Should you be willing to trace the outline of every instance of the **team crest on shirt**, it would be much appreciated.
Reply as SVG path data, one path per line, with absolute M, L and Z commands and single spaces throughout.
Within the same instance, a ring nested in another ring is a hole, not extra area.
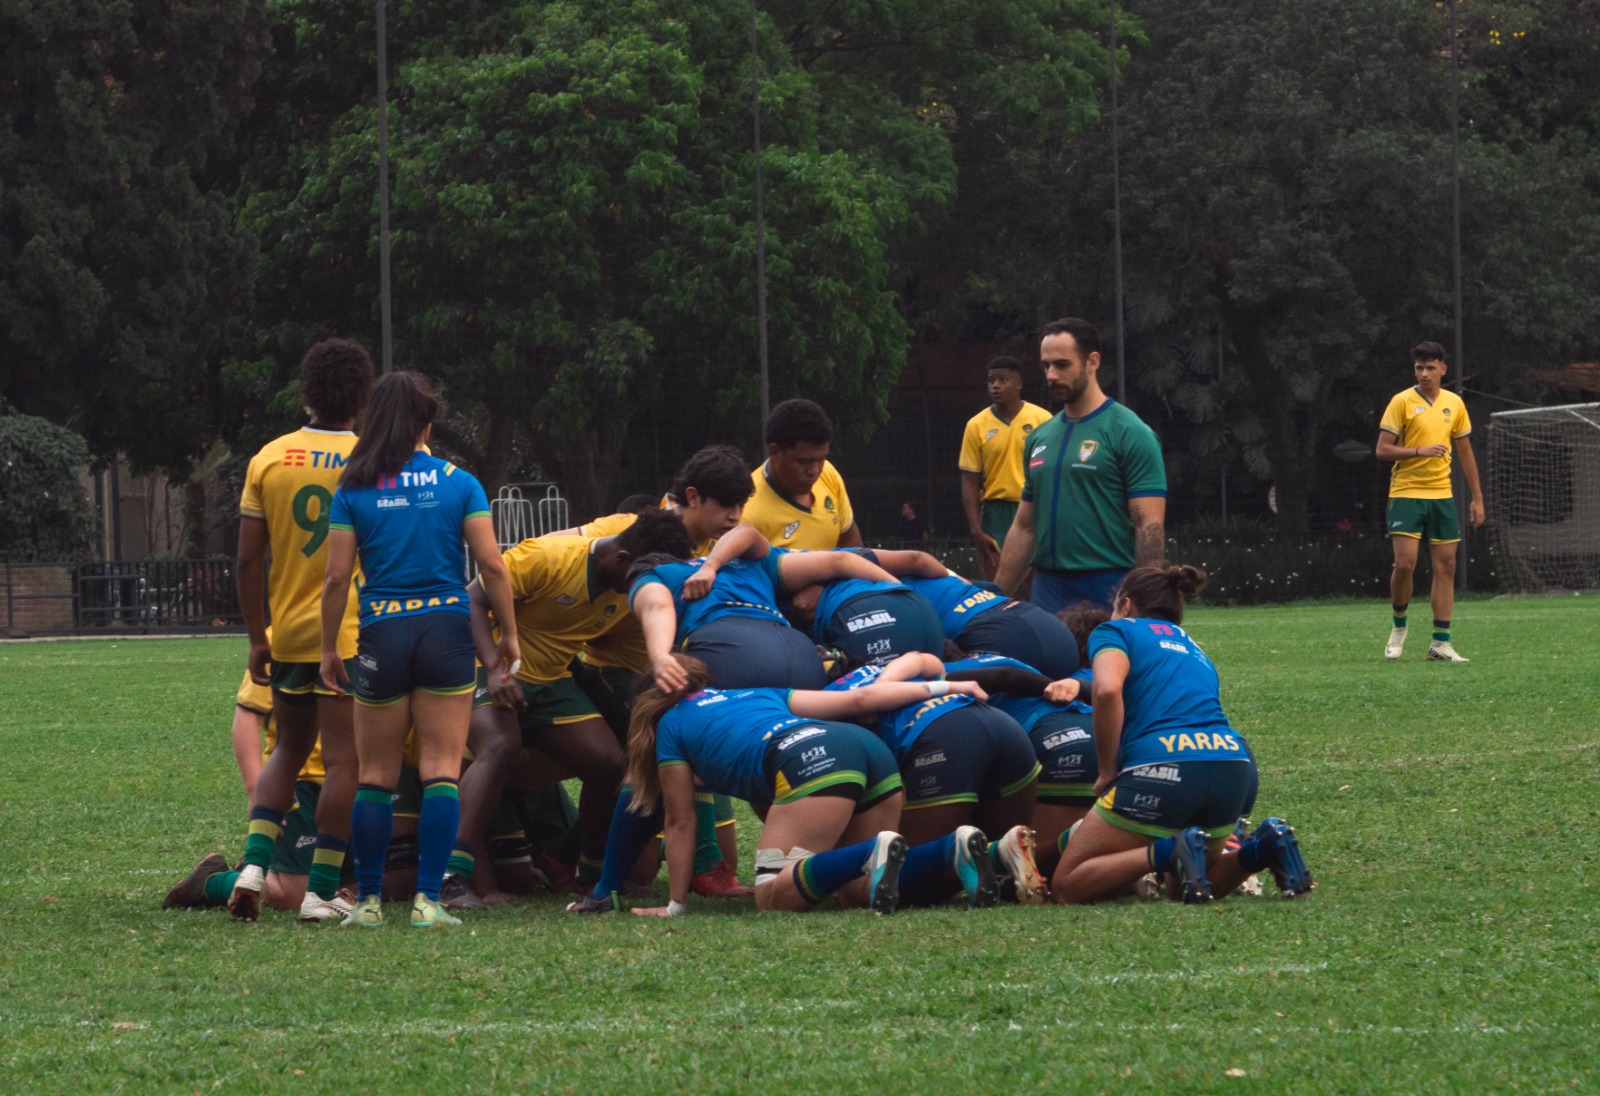
M 999 432 L 998 428 L 991 428 L 986 433 L 984 439 L 986 442 L 996 437 Z
M 828 511 L 832 512 L 835 508 L 834 500 L 830 497 L 824 497 L 824 508 Z
M 1093 439 L 1082 442 L 1078 451 L 1078 462 L 1083 463 L 1089 461 L 1098 449 L 1098 441 Z
M 615 613 L 617 606 L 613 604 L 607 604 L 603 610 L 603 617 L 608 618 Z
M 800 523 L 797 519 L 785 526 L 783 533 L 783 539 L 788 539 L 793 537 L 799 527 Z
M 1451 414 L 1451 408 L 1447 407 L 1442 409 L 1442 414 L 1445 418 L 1449 418 Z
M 1025 436 L 1030 435 L 1033 429 L 1033 424 L 1024 424 L 1022 427 L 1022 431 Z
M 576 600 L 574 597 L 568 594 L 563 594 L 555 598 L 554 603 L 562 605 L 568 605 L 575 604 Z

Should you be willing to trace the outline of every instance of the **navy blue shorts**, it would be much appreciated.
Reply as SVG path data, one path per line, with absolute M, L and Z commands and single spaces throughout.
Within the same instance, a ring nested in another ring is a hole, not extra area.
M 1093 791 L 1098 772 L 1098 759 L 1093 734 L 1093 714 L 1067 711 L 1049 712 L 1036 721 L 1027 732 L 1041 767 L 1036 801 L 1057 805 L 1089 808 L 1094 802 Z
M 470 631 L 470 618 L 462 612 L 432 612 L 380 620 L 363 626 L 358 633 L 358 648 L 351 676 L 353 693 L 359 703 L 375 706 L 388 705 L 417 690 L 440 694 L 471 694 L 476 682 L 475 650 Z
M 1002 655 L 1025 663 L 1051 679 L 1058 680 L 1069 676 L 1080 668 L 1080 648 L 1069 628 L 1059 618 L 1031 603 L 1012 600 L 998 608 L 989 609 L 981 613 L 956 636 L 955 643 L 968 653 L 986 653 Z
M 1188 761 L 1140 766 L 1124 771 L 1094 805 L 1097 814 L 1119 828 L 1153 838 L 1166 837 L 1190 827 L 1200 826 L 1214 843 L 1225 840 L 1239 818 L 1248 815 L 1253 808 L 1258 786 L 1258 770 L 1253 758 L 1238 760 Z
M 923 652 L 942 657 L 945 641 L 938 613 L 927 599 L 909 588 L 893 590 L 871 590 L 849 597 L 825 624 L 822 632 L 823 642 L 844 652 L 853 667 L 866 664 L 881 666 L 906 653 Z
M 687 637 L 683 652 L 704 661 L 710 673 L 712 686 L 722 690 L 761 687 L 819 690 L 825 687 L 827 678 L 815 646 L 808 636 L 782 622 L 740 617 L 725 617 L 698 628 Z
M 1128 570 L 1119 568 L 1095 570 L 1061 570 L 1035 569 L 1031 599 L 1033 604 L 1052 615 L 1063 609 L 1072 609 L 1083 603 L 1109 612 L 1113 610 L 1112 600 Z
M 875 736 L 861 727 L 846 723 L 817 720 L 785 729 L 768 743 L 765 758 L 766 773 L 772 784 L 772 804 L 781 806 L 815 794 L 849 798 L 857 802 L 857 813 L 874 805 L 902 788 L 902 779 L 890 750 Z
M 976 804 L 998 800 L 1023 789 L 1037 777 L 1040 767 L 1028 736 L 1011 716 L 982 702 L 951 709 L 932 721 L 898 759 L 906 790 L 905 810 L 957 803 Z

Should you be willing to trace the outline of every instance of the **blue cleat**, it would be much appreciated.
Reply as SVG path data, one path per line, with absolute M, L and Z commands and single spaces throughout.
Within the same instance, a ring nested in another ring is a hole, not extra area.
M 1273 817 L 1264 821 L 1251 836 L 1249 840 L 1257 842 L 1260 852 L 1280 891 L 1285 898 L 1291 898 L 1308 893 L 1315 888 L 1315 883 L 1303 859 L 1294 830 L 1282 819 Z
M 984 908 L 993 906 L 999 901 L 993 862 L 988 853 L 988 839 L 982 831 L 974 826 L 960 826 L 955 832 L 955 846 L 953 866 L 966 894 L 969 908 Z
M 1205 832 L 1198 827 L 1190 827 L 1175 835 L 1175 848 L 1166 870 L 1175 875 L 1181 888 L 1182 900 L 1185 904 L 1201 904 L 1209 902 L 1214 898 L 1208 878 L 1206 862 L 1207 852 Z
M 882 915 L 893 913 L 898 905 L 898 877 L 908 847 L 902 836 L 892 831 L 883 831 L 878 834 L 864 868 L 868 884 L 869 905 L 874 913 Z

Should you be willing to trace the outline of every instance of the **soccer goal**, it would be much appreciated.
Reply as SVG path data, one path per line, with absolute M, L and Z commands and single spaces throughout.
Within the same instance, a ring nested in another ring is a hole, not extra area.
M 1499 412 L 1491 415 L 1488 456 L 1488 503 L 1493 535 L 1509 588 L 1525 592 L 1600 588 L 1600 402 Z

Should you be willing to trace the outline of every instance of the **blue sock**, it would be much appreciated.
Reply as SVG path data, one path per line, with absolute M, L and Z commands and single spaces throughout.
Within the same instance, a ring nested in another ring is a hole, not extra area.
M 902 891 L 919 889 L 921 884 L 953 869 L 953 858 L 955 850 L 955 835 L 952 833 L 936 840 L 912 847 L 908 850 L 900 870 L 899 878 Z
M 439 891 L 447 864 L 454 849 L 460 818 L 459 793 L 456 779 L 440 778 L 424 782 L 418 830 L 418 861 L 417 890 L 437 902 L 439 898 Z
M 1262 840 L 1250 839 L 1241 843 L 1237 855 L 1239 866 L 1250 874 L 1254 874 L 1268 867 L 1266 855 Z
M 360 899 L 380 896 L 383 876 L 393 823 L 392 790 L 362 783 L 358 789 L 352 813 L 352 828 L 351 845 L 354 851 Z
M 1149 860 L 1150 870 L 1157 873 L 1166 871 L 1167 867 L 1171 861 L 1176 845 L 1176 836 L 1162 837 L 1153 842 L 1149 848 Z
M 593 888 L 592 894 L 598 898 L 606 898 L 617 891 L 630 873 L 640 852 L 661 829 L 664 821 L 664 812 L 660 804 L 651 812 L 641 813 L 629 809 L 632 802 L 632 789 L 625 785 L 620 789 L 607 838 L 600 875 Z
M 873 839 L 867 841 L 810 856 L 800 862 L 795 873 L 795 883 L 801 894 L 813 906 L 863 874 L 866 861 L 875 843 Z

